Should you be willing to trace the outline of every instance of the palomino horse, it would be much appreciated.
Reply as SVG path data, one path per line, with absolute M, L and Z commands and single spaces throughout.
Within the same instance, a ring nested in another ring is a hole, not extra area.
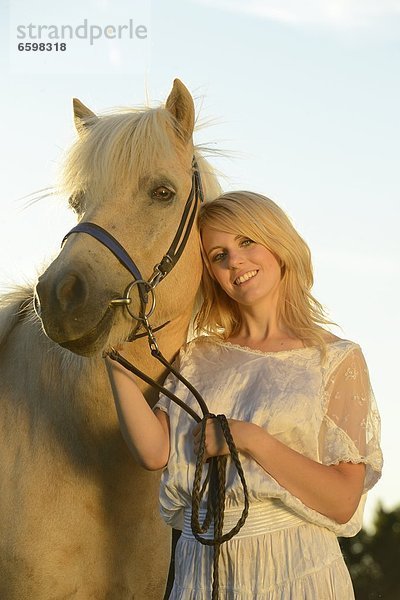
M 5 600 L 131 600 L 162 599 L 170 556 L 170 533 L 159 518 L 158 499 L 159 473 L 147 472 L 135 464 L 122 440 L 101 353 L 128 338 L 135 325 L 124 307 L 109 303 L 126 289 L 133 278 L 110 251 L 89 235 L 70 235 L 57 258 L 40 277 L 37 288 L 41 319 L 33 311 L 33 289 L 19 289 L 5 298 L 0 316 L 1 403 L 0 518 L 0 599 Z M 190 94 L 179 80 L 175 81 L 164 108 L 132 111 L 98 117 L 81 103 L 74 100 L 74 115 L 79 137 L 66 162 L 65 189 L 81 222 L 92 221 L 109 231 L 125 247 L 147 280 L 172 241 L 191 187 L 193 154 L 199 167 L 207 200 L 218 194 L 219 187 L 210 167 L 193 146 L 194 108 Z M 157 306 L 150 322 L 154 326 L 169 322 L 157 335 L 159 347 L 170 361 L 185 340 L 201 275 L 201 256 L 197 229 L 193 228 L 184 252 L 175 267 L 157 289 Z M 164 371 L 151 355 L 145 338 L 130 343 L 124 356 L 158 381 L 163 379 Z M 141 384 L 149 404 L 154 405 L 157 396 L 146 384 Z M 131 304 L 132 312 L 138 311 L 139 299 L 135 290 Z

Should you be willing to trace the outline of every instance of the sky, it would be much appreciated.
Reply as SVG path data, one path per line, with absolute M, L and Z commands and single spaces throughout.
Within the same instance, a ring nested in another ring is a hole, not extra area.
M 312 249 L 316 280 L 314 293 L 340 328 L 333 329 L 337 335 L 359 342 L 365 354 L 382 418 L 382 441 L 385 460 L 384 476 L 368 498 L 365 522 L 370 523 L 378 500 L 389 510 L 400 502 L 398 475 L 400 403 L 395 376 L 398 369 L 400 326 L 398 313 L 399 277 L 399 172 L 400 38 L 400 0 L 129 0 L 71 0 L 67 3 L 44 0 L 1 0 L 1 158 L 0 291 L 35 278 L 58 252 L 61 238 L 76 220 L 66 207 L 66 199 L 56 196 L 34 202 L 39 190 L 55 187 L 66 150 L 75 139 L 72 115 L 72 97 L 78 97 L 96 113 L 109 111 L 114 107 L 164 103 L 176 76 L 183 81 L 195 98 L 199 126 L 194 140 L 222 153 L 209 159 L 220 170 L 223 189 L 249 189 L 267 195 L 284 208 Z M 39 43 L 39 25 L 42 37 L 53 44 L 51 52 L 18 50 L 18 44 Z M 66 50 L 56 49 L 55 43 L 66 42 Z M 60 39 L 62 25 L 66 26 L 64 40 Z

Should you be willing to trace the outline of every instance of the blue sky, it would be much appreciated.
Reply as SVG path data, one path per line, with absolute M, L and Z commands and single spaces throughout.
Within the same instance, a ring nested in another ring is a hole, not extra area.
M 175 76 L 181 79 L 195 96 L 201 123 L 213 122 L 197 132 L 196 140 L 226 152 L 227 157 L 210 159 L 221 171 L 223 189 L 250 189 L 268 195 L 285 208 L 313 251 L 316 278 L 315 293 L 342 328 L 335 333 L 360 342 L 366 356 L 383 421 L 383 446 L 386 460 L 384 476 L 368 500 L 367 519 L 380 498 L 388 508 L 400 502 L 397 458 L 399 454 L 397 424 L 400 420 L 399 395 L 395 377 L 398 366 L 399 234 L 399 144 L 400 2 L 395 0 L 259 0 L 113 1 L 103 0 L 57 3 L 46 0 L 21 0 L 10 3 L 1 0 L 1 22 L 2 134 L 0 144 L 2 171 L 2 219 L 0 227 L 0 288 L 5 289 L 10 283 L 31 280 L 58 251 L 61 237 L 74 221 L 62 198 L 51 198 L 26 207 L 25 196 L 55 184 L 64 152 L 74 139 L 71 99 L 76 96 L 98 113 L 116 106 L 139 106 L 149 100 L 155 105 L 165 100 Z M 148 32 L 147 40 L 100 39 L 90 45 L 89 40 L 67 40 L 68 50 L 65 54 L 18 53 L 17 24 L 83 24 L 85 19 L 89 25 L 146 24 Z

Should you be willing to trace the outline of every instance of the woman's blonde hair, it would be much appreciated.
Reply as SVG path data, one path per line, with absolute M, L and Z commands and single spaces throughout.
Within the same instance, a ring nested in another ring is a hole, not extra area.
M 224 193 L 216 199 L 203 205 L 200 210 L 199 219 L 200 235 L 205 227 L 215 230 L 245 236 L 269 249 L 281 264 L 281 278 L 277 310 L 278 321 L 306 344 L 320 346 L 325 352 L 325 342 L 326 331 L 321 327 L 331 323 L 326 317 L 322 305 L 312 296 L 313 274 L 310 251 L 306 243 L 295 229 L 284 211 L 268 198 L 256 193 L 245 191 Z M 202 305 L 195 318 L 195 329 L 198 334 L 204 333 L 213 334 L 225 340 L 238 333 L 241 326 L 241 315 L 237 303 L 228 296 L 211 276 L 208 269 L 210 265 L 203 249 L 204 264 L 201 287 L 203 299 Z

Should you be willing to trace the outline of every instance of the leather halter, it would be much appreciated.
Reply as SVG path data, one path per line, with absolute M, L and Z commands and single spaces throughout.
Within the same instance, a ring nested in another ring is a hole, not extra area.
M 62 246 L 70 235 L 76 233 L 85 233 L 92 236 L 109 249 L 125 268 L 130 272 L 134 279 L 127 287 L 122 297 L 111 300 L 110 306 L 125 306 L 132 318 L 137 321 L 136 326 L 127 341 L 132 341 L 148 333 L 136 334 L 142 324 L 146 327 L 147 320 L 154 311 L 156 303 L 155 288 L 168 274 L 176 264 L 183 252 L 192 229 L 197 212 L 198 203 L 204 201 L 204 196 L 201 178 L 195 158 L 192 162 L 193 169 L 192 184 L 177 231 L 169 248 L 159 263 L 155 265 L 151 277 L 146 282 L 135 262 L 121 244 L 107 231 L 97 224 L 90 222 L 83 222 L 78 224 L 65 235 L 62 241 Z M 140 306 L 139 315 L 134 314 L 130 309 L 131 299 L 130 294 L 135 286 L 138 287 Z M 151 303 L 150 309 L 146 311 L 150 293 Z M 168 321 L 152 331 L 156 331 L 167 325 Z

